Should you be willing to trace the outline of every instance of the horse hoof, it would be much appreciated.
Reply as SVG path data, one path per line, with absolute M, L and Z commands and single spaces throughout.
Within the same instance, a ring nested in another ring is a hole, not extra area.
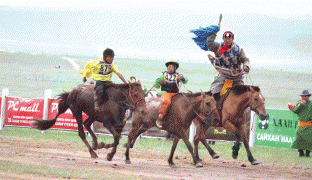
M 233 159 L 237 159 L 238 155 L 232 155 Z
M 203 160 L 199 158 L 197 160 L 198 162 L 202 162 Z
M 94 151 L 92 154 L 91 152 L 91 158 L 95 159 L 99 157 L 98 156 Z
M 125 163 L 126 164 L 131 164 L 131 161 L 130 160 L 126 160 Z
M 218 159 L 220 156 L 218 154 L 214 154 L 212 158 L 214 159 Z
M 100 142 L 102 143 L 98 144 L 97 149 L 101 149 L 104 148 L 105 144 L 106 143 Z
M 199 168 L 204 166 L 200 163 L 196 163 L 196 168 Z
M 98 146 L 98 144 L 93 144 L 92 147 L 93 150 L 97 150 Z
M 108 154 L 107 156 L 107 160 L 110 161 L 112 161 L 113 155 L 112 154 Z
M 174 164 L 170 164 L 169 167 L 172 168 L 176 168 L 178 167 Z
M 255 160 L 251 162 L 252 165 L 256 165 L 261 164 L 256 160 Z

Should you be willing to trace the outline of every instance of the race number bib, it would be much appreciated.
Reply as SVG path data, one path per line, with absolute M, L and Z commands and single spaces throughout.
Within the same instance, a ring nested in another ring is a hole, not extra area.
M 108 64 L 102 61 L 100 62 L 101 66 L 99 74 L 103 75 L 107 75 L 111 73 L 112 73 L 112 64 Z
M 170 74 L 166 72 L 165 71 L 165 75 L 164 73 L 166 84 L 172 84 L 176 83 L 177 78 L 178 74 L 177 73 L 171 74 Z

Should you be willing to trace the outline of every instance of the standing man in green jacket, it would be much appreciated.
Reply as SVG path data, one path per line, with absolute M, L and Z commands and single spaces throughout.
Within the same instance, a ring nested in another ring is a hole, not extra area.
M 299 157 L 303 157 L 304 155 L 304 150 L 306 150 L 306 156 L 308 157 L 310 156 L 310 152 L 312 149 L 312 103 L 309 99 L 311 95 L 308 90 L 304 90 L 301 95 L 300 95 L 302 99 L 298 101 L 296 105 L 292 108 L 292 111 L 298 115 L 299 120 L 298 124 L 298 128 L 296 132 L 295 140 L 292 145 L 292 148 L 297 149 L 298 149 L 299 153 Z

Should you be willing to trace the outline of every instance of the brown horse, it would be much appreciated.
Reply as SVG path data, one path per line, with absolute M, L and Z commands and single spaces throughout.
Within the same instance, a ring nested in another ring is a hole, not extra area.
M 175 135 L 175 138 L 168 161 L 170 167 L 175 167 L 175 164 L 173 162 L 173 155 L 176 147 L 179 141 L 179 138 L 183 140 L 192 156 L 194 164 L 198 167 L 202 167 L 202 165 L 195 157 L 193 152 L 193 148 L 188 139 L 187 131 L 190 126 L 193 119 L 198 116 L 202 119 L 209 118 L 216 120 L 220 117 L 216 108 L 216 103 L 212 96 L 207 95 L 199 93 L 195 94 L 178 94 L 172 97 L 172 102 L 167 111 L 164 117 L 163 129 L 172 134 Z M 138 117 L 138 113 L 133 113 L 132 122 L 132 127 L 131 131 L 128 136 L 128 143 L 124 145 L 127 149 L 125 154 L 126 158 L 126 163 L 130 165 L 129 150 L 133 146 L 137 137 L 148 129 L 154 126 L 159 113 L 159 106 L 162 99 L 158 98 L 147 103 L 147 107 L 148 111 L 146 117 Z
M 232 156 L 235 159 L 237 159 L 238 153 L 240 146 L 240 140 L 242 140 L 244 144 L 247 154 L 248 159 L 252 165 L 256 165 L 260 163 L 254 159 L 250 151 L 246 131 L 246 115 L 245 110 L 249 107 L 253 111 L 259 116 L 261 120 L 266 120 L 267 116 L 265 105 L 265 99 L 262 94 L 259 87 L 255 86 L 250 86 L 245 85 L 241 86 L 235 86 L 229 89 L 227 93 L 222 97 L 218 105 L 220 112 L 222 120 L 219 124 L 220 125 L 231 132 L 237 137 L 237 141 L 233 147 Z M 212 120 L 207 118 L 205 123 L 197 118 L 194 120 L 197 130 L 194 140 L 195 157 L 200 161 L 198 154 L 198 144 L 200 140 L 210 152 L 210 148 L 206 141 L 205 133 L 211 125 L 217 126 Z
M 100 106 L 100 112 L 94 110 L 94 100 L 95 92 L 93 84 L 80 84 L 70 92 L 65 92 L 59 95 L 58 113 L 53 120 L 37 120 L 36 118 L 32 124 L 36 129 L 45 130 L 51 128 L 55 123 L 59 115 L 65 112 L 68 108 L 73 112 L 73 117 L 77 120 L 78 128 L 78 134 L 87 147 L 93 159 L 98 157 L 94 150 L 102 148 L 108 148 L 113 147 L 112 151 L 107 156 L 107 158 L 110 162 L 116 152 L 116 149 L 120 139 L 122 131 L 126 122 L 123 120 L 125 116 L 125 111 L 129 108 L 134 111 L 137 111 L 139 116 L 146 113 L 145 95 L 140 82 L 138 82 L 126 84 L 111 84 L 109 88 L 107 89 L 108 99 L 105 103 Z M 103 123 L 103 126 L 107 128 L 114 137 L 114 143 L 110 144 L 101 143 L 97 144 L 97 138 L 91 128 L 91 125 L 95 120 Z M 83 124 L 93 138 L 92 148 L 89 144 L 83 130 Z M 82 119 L 82 114 L 83 112 L 89 116 L 83 123 Z

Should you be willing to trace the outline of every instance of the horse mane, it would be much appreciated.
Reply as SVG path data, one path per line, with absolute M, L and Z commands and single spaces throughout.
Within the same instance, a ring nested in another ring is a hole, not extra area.
M 106 86 L 109 86 L 114 88 L 118 88 L 127 89 L 129 88 L 129 85 L 127 84 L 119 84 L 111 83 Z M 139 82 L 134 82 L 129 84 L 136 86 L 141 86 L 141 83 Z
M 201 92 L 191 93 L 193 92 L 190 92 L 186 93 L 180 93 L 186 96 L 187 97 L 197 97 L 201 95 Z M 209 92 L 203 92 L 207 95 L 213 96 L 212 95 L 211 91 L 207 91 Z
M 233 86 L 231 89 L 231 91 L 233 91 L 235 95 L 239 95 L 244 93 L 248 91 L 249 91 L 249 87 L 252 87 L 255 91 L 259 92 L 260 90 L 261 89 L 257 86 L 243 85 L 239 85 L 237 86 Z

